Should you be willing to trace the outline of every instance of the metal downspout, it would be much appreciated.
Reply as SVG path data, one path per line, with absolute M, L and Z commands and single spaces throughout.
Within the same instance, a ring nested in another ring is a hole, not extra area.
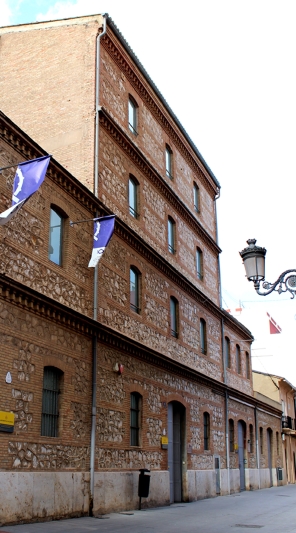
M 225 434 L 226 456 L 227 480 L 228 490 L 229 495 L 230 493 L 230 462 L 229 441 L 228 404 L 228 393 L 226 388 L 225 395 Z M 224 342 L 224 320 L 222 316 L 221 321 L 221 344 L 222 352 L 223 372 L 224 382 L 227 387 L 227 373 L 225 357 Z M 219 295 L 219 301 L 220 307 L 222 310 L 222 299 L 221 276 L 220 261 L 220 257 L 218 254 L 218 273 Z M 215 198 L 215 212 L 216 234 L 216 242 L 218 245 L 218 226 L 217 215 L 216 200 L 220 198 L 220 189 Z
M 258 429 L 258 423 L 257 408 L 256 405 L 254 410 L 255 418 L 255 428 L 256 446 L 256 457 L 257 461 L 258 477 L 258 486 L 259 490 L 261 488 L 260 477 L 260 461 L 259 448 Z
M 97 336 L 94 332 L 92 349 L 93 351 L 92 379 L 92 401 L 91 424 L 90 462 L 90 496 L 89 513 L 91 517 L 94 503 L 94 485 L 95 463 L 95 444 L 96 422 L 96 408 L 97 386 Z M 99 102 L 100 61 L 100 39 L 106 32 L 106 15 L 104 15 L 103 31 L 97 35 L 96 42 L 96 61 L 95 94 L 95 150 L 94 173 L 94 193 L 97 198 L 98 196 L 99 159 L 99 113 L 100 109 Z M 94 272 L 93 316 L 94 320 L 97 320 L 98 293 L 98 266 L 96 266 Z

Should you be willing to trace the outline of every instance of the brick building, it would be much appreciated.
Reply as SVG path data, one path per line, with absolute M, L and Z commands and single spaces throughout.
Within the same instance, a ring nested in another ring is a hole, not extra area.
M 138 502 L 137 489 L 139 467 L 151 469 L 151 488 L 145 505 L 162 505 L 277 484 L 276 468 L 282 465 L 281 451 L 276 448 L 276 433 L 280 431 L 281 411 L 253 396 L 251 360 L 251 332 L 220 307 L 219 253 L 215 204 L 221 190 L 218 181 L 109 16 L 95 16 L 0 28 L 0 54 L 2 70 L 0 85 L 1 129 L 0 167 L 52 152 L 53 156 L 44 185 L 10 223 L 0 229 L 2 253 L 1 260 L 0 332 L 3 339 L 0 410 L 16 414 L 14 433 L 1 433 L 0 464 L 0 495 L 4 504 L 2 522 L 74 515 L 136 508 Z M 98 214 L 116 214 L 115 232 L 95 274 L 87 267 L 92 245 L 92 223 L 70 226 L 69 221 L 86 220 Z M 46 420 L 43 405 L 50 386 L 58 398 L 59 407 L 54 414 L 54 430 Z M 5 170 L 0 186 L 2 211 L 9 205 L 14 170 Z M 61 229 L 58 256 L 53 255 L 51 233 L 58 225 Z M 268 435 L 272 453 L 268 454 L 266 438 L 259 450 L 258 428 Z M 8 371 L 12 376 L 12 383 L 4 383 Z

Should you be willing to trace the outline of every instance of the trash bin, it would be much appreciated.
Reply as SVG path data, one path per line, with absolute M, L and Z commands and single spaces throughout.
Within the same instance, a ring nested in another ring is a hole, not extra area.
M 146 469 L 140 469 L 139 472 L 140 472 L 139 476 L 138 487 L 139 505 L 139 509 L 141 509 L 141 498 L 143 497 L 147 498 L 149 496 L 150 480 L 150 476 L 144 474 L 151 471 L 149 470 L 145 468 Z

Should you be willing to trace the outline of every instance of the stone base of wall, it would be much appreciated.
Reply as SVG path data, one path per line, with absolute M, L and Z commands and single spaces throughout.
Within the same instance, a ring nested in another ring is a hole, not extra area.
M 103 514 L 120 511 L 137 509 L 139 505 L 138 490 L 138 486 L 139 472 L 95 472 L 94 503 L 93 513 Z M 169 480 L 169 471 L 152 471 L 150 474 L 150 489 L 148 498 L 142 498 L 142 508 L 170 505 Z
M 17 523 L 31 521 L 44 521 L 48 519 L 87 515 L 89 511 L 89 473 L 54 472 L 0 472 L 0 523 L 6 524 L 11 523 Z

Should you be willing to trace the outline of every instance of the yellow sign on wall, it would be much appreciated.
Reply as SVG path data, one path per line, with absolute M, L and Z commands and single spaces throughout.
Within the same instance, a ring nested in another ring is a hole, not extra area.
M 15 415 L 12 412 L 0 411 L 0 431 L 5 432 L 13 432 L 14 426 Z

